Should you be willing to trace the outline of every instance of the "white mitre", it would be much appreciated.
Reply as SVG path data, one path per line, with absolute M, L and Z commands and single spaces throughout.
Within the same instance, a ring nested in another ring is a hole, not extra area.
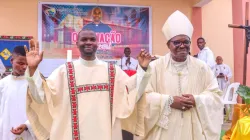
M 178 35 L 187 35 L 191 40 L 193 32 L 193 27 L 190 21 L 184 14 L 177 10 L 172 14 L 169 17 L 166 21 L 162 29 L 162 31 L 167 41 L 168 41 L 172 38 Z

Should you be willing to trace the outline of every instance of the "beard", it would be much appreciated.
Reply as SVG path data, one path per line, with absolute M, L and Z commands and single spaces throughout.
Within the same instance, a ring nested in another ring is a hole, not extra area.
M 88 56 L 92 56 L 96 53 L 92 52 L 82 52 L 83 55 Z

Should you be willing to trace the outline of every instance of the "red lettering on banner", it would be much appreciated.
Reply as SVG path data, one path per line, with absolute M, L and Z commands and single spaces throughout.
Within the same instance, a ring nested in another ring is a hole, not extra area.
M 109 44 L 110 40 L 110 33 L 105 33 L 105 42 Z
M 116 42 L 115 39 L 115 32 L 111 32 L 111 42 Z
M 112 31 L 108 33 L 100 33 L 102 32 L 96 33 L 97 38 L 100 39 L 97 41 L 101 44 L 108 44 L 109 46 L 114 43 L 116 44 L 120 44 L 122 39 L 121 33 L 116 33 L 116 31 Z M 74 45 L 77 41 L 78 33 L 76 32 L 72 32 L 71 36 L 71 40 Z
M 77 38 L 78 34 L 77 32 L 73 32 L 71 36 L 71 41 L 73 42 L 77 42 Z
M 101 33 L 99 35 L 99 43 L 104 43 L 104 38 L 105 40 L 104 36 L 104 35 L 105 34 Z
M 118 33 L 116 35 L 116 43 L 119 44 L 121 43 L 121 35 L 122 34 Z

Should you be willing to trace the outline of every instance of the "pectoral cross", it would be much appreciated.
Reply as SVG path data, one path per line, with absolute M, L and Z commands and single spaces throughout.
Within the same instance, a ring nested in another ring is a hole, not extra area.
M 250 33 L 249 18 L 249 2 L 246 2 L 245 18 L 245 25 L 240 25 L 230 24 L 227 26 L 231 28 L 235 28 L 244 29 L 245 31 L 245 40 L 244 55 L 243 71 L 243 85 L 246 85 L 247 69 L 247 58 L 248 50 L 250 39 Z

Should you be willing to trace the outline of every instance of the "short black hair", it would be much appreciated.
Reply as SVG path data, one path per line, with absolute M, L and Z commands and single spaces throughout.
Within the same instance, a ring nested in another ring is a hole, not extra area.
M 88 28 L 84 29 L 82 29 L 82 30 L 78 32 L 77 37 L 77 41 L 79 38 L 79 34 L 84 31 L 91 31 L 95 33 L 95 31 Z
M 13 55 L 17 55 L 26 56 L 26 52 L 24 48 L 24 46 L 16 46 L 13 51 L 12 54 Z
M 84 29 L 82 29 L 82 30 L 78 32 L 78 36 L 81 32 L 86 31 L 90 31 L 95 32 L 95 31 L 88 28 Z
M 128 47 L 126 47 L 125 46 L 124 51 L 127 49 L 132 50 Z
M 129 49 L 130 51 L 132 50 L 128 47 L 126 47 L 124 48 L 124 52 L 125 54 L 125 50 Z
M 198 41 L 199 40 L 203 40 L 205 43 L 205 39 L 202 37 L 200 37 L 196 40 Z

